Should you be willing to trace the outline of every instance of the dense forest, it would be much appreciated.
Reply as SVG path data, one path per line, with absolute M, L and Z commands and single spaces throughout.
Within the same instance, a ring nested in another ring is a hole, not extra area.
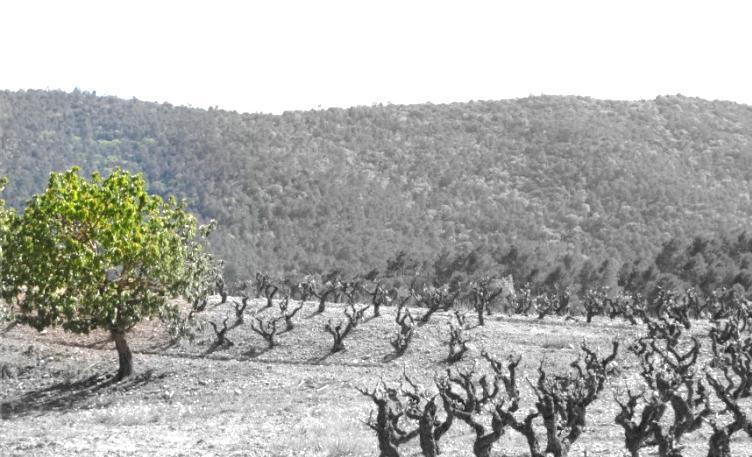
M 644 292 L 658 284 L 711 290 L 736 284 L 746 289 L 752 285 L 752 239 L 744 232 L 752 212 L 752 106 L 675 96 L 632 102 L 554 96 L 438 105 L 385 105 L 267 115 L 198 109 L 99 96 L 87 92 L 23 91 L 0 93 L 0 175 L 10 179 L 2 198 L 19 209 L 32 194 L 43 191 L 50 173 L 79 165 L 85 173 L 121 168 L 144 173 L 153 193 L 183 197 L 202 220 L 215 219 L 220 223 L 211 241 L 214 252 L 225 260 L 228 277 L 248 277 L 257 271 L 285 274 L 321 273 L 337 268 L 350 274 L 378 268 L 410 268 L 445 280 L 456 274 L 512 274 L 517 282 L 583 289 L 602 285 Z

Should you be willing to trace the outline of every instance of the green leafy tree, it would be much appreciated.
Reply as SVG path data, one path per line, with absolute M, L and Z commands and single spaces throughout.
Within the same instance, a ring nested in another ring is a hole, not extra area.
M 3 240 L 7 233 L 8 233 L 8 229 L 14 213 L 11 209 L 6 208 L 4 199 L 0 199 L 0 265 L 2 265 L 3 253 Z M 0 177 L 0 192 L 3 191 L 7 183 L 7 178 L 3 177 Z
M 9 227 L 13 217 L 15 214 L 13 210 L 6 208 L 4 199 L 0 199 L 0 268 L 1 270 L 4 262 L 3 253 L 4 251 L 3 247 L 5 243 L 5 239 L 8 233 Z M 5 304 L 7 303 L 0 302 L 0 321 L 7 319 L 12 313 L 11 309 Z M 0 192 L 3 191 L 7 182 L 7 178 L 4 177 L 0 177 Z M 2 290 L 2 283 L 0 283 L 0 290 Z
M 5 245 L 5 262 L 1 274 L 5 299 L 17 301 L 22 321 L 39 330 L 52 326 L 62 326 L 65 330 L 81 334 L 100 328 L 111 332 L 119 357 L 118 380 L 133 374 L 132 355 L 126 341 L 126 332 L 143 319 L 175 311 L 171 298 L 182 297 L 192 300 L 209 290 L 216 279 L 217 263 L 205 249 L 202 239 L 208 235 L 210 226 L 197 227 L 196 218 L 185 209 L 185 203 L 148 194 L 144 177 L 119 170 L 104 178 L 96 173 L 88 180 L 80 176 L 76 167 L 67 172 L 51 174 L 47 190 L 31 199 L 22 214 L 13 220 Z

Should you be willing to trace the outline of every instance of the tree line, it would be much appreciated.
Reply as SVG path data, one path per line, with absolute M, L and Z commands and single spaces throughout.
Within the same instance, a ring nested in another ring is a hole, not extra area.
M 82 164 L 82 173 L 107 173 L 116 168 L 143 173 L 153 194 L 182 198 L 201 222 L 219 221 L 209 240 L 213 253 L 225 260 L 227 278 L 242 279 L 262 270 L 279 275 L 294 273 L 322 274 L 337 268 L 353 273 L 380 266 L 404 248 L 422 262 L 434 263 L 444 250 L 450 257 L 480 249 L 501 258 L 516 251 L 528 259 L 496 263 L 515 270 L 515 280 L 523 282 L 536 270 L 537 281 L 568 282 L 584 289 L 592 287 L 587 275 L 599 275 L 605 260 L 608 282 L 624 263 L 654 258 L 668 240 L 691 241 L 695 234 L 711 238 L 745 229 L 751 213 L 749 153 L 752 111 L 749 106 L 674 96 L 638 102 L 603 101 L 580 97 L 531 97 L 519 100 L 407 106 L 391 105 L 265 115 L 190 108 L 97 96 L 87 92 L 24 91 L 0 93 L 0 176 L 12 177 L 5 195 L 9 205 L 20 210 L 29 198 L 45 188 L 50 173 Z M 698 275 L 715 264 L 694 266 Z M 749 283 L 746 272 L 738 283 Z

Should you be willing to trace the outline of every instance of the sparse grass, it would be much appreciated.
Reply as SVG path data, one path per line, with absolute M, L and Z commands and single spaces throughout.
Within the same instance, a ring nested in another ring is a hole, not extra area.
M 151 424 L 157 424 L 164 421 L 164 411 L 155 410 L 154 406 L 146 405 L 141 405 L 137 406 L 129 405 L 125 407 L 121 406 L 112 408 L 107 408 L 96 413 L 92 419 L 96 423 L 108 426 L 133 426 Z
M 335 418 L 328 419 L 320 417 L 308 416 L 298 421 L 289 434 L 288 439 L 281 443 L 276 451 L 279 455 L 303 455 L 315 457 L 353 457 L 373 454 L 376 444 L 372 437 L 363 435 L 360 431 L 362 425 L 356 422 L 350 423 L 345 423 Z
M 576 350 L 572 342 L 571 337 L 560 335 L 546 335 L 543 341 L 540 345 L 540 347 L 546 350 Z

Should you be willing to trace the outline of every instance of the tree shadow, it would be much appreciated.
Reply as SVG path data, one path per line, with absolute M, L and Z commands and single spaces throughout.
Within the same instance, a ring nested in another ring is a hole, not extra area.
M 400 358 L 404 355 L 404 353 L 392 352 L 385 355 L 381 359 L 383 363 L 389 363 L 394 361 Z
M 326 353 L 325 354 L 308 358 L 305 362 L 309 364 L 314 364 L 314 365 L 323 363 L 324 362 L 331 357 L 336 354 L 344 351 L 338 351 L 334 352 L 330 351 Z
M 225 338 L 225 341 L 221 343 L 214 341 L 207 350 L 202 353 L 202 356 L 206 356 L 212 354 L 216 351 L 223 349 L 228 349 L 235 344 L 229 340 Z
M 113 341 L 111 335 L 106 337 L 92 342 L 86 343 L 75 342 L 67 341 L 56 338 L 54 341 L 55 344 L 68 347 L 81 348 L 93 349 L 94 348 L 99 348 L 104 345 Z
M 18 321 L 14 320 L 9 323 L 4 329 L 0 331 L 0 334 L 4 334 L 7 333 L 16 327 L 21 325 L 22 324 Z
M 177 347 L 180 343 L 180 338 L 171 338 L 170 340 L 162 343 L 157 343 L 147 346 L 143 349 L 136 352 L 143 353 L 149 352 L 156 353 L 160 353 L 172 348 Z
M 67 381 L 58 383 L 48 387 L 27 392 L 15 398 L 4 399 L 0 403 L 0 416 L 5 420 L 37 413 L 41 415 L 48 412 L 63 412 L 84 406 L 88 400 L 104 393 L 124 392 L 136 389 L 145 385 L 151 381 L 165 378 L 167 373 L 155 375 L 152 369 L 147 371 L 119 381 L 114 374 L 96 374 L 80 380 L 72 382 Z
M 274 348 L 266 346 L 261 349 L 257 349 L 256 347 L 252 347 L 247 351 L 242 354 L 245 358 L 250 359 L 254 359 L 259 357 L 267 352 L 272 350 Z
M 318 316 L 322 316 L 324 313 L 324 311 L 319 311 L 318 309 L 308 314 L 304 315 L 304 319 L 311 319 Z
M 416 327 L 423 327 L 429 323 L 430 322 L 430 318 L 426 320 L 423 320 L 422 316 L 421 318 L 416 320 L 415 323 Z

